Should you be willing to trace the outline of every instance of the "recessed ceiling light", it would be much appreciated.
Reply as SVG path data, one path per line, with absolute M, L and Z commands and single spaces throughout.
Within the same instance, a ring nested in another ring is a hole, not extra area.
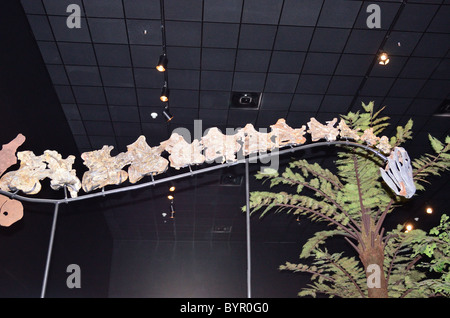
M 150 114 L 153 119 L 154 119 L 158 117 L 158 113 L 154 112 L 153 112 Z

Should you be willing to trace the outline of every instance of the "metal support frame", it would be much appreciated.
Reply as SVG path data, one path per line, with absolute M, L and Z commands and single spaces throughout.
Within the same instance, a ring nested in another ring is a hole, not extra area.
M 251 246 L 250 223 L 250 205 L 249 198 L 250 194 L 249 189 L 249 161 L 248 158 L 245 162 L 245 166 L 246 200 L 246 232 L 247 254 L 247 297 L 251 299 Z
M 46 289 L 50 264 L 54 238 L 56 229 L 56 225 L 58 213 L 59 206 L 59 202 L 55 204 L 53 218 L 49 244 L 47 255 L 46 263 L 43 281 L 41 293 L 41 298 L 44 298 L 45 296 Z
M 152 181 L 145 183 L 129 186 L 108 190 L 103 189 L 99 192 L 84 195 L 72 198 L 56 199 L 31 198 L 0 190 L 0 193 L 14 199 L 27 202 L 54 204 L 54 208 L 53 221 L 51 231 L 41 294 L 41 298 L 45 297 L 49 269 L 50 265 L 57 220 L 59 204 L 83 200 L 101 196 L 135 190 L 187 177 L 191 177 L 195 175 L 228 167 L 240 164 L 245 163 L 246 197 L 246 218 L 247 234 L 246 238 L 247 246 L 247 297 L 251 299 L 251 253 L 250 218 L 249 195 L 249 158 L 244 158 L 236 161 L 224 163 L 196 170 L 192 170 L 189 164 L 189 172 L 184 173 L 156 180 L 152 176 Z M 386 162 L 387 158 L 376 150 L 365 145 L 354 142 L 344 141 L 333 141 L 329 142 L 318 142 L 311 144 L 302 145 L 279 151 L 271 152 L 256 156 L 255 160 L 259 160 L 267 158 L 310 148 L 322 146 L 338 145 L 358 147 L 368 150 L 376 155 Z

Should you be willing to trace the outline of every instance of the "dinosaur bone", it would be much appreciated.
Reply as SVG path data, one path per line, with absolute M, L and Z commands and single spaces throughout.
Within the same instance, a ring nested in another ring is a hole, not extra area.
M 171 167 L 178 169 L 185 167 L 191 164 L 201 164 L 205 161 L 205 157 L 202 153 L 202 147 L 199 140 L 194 140 L 190 145 L 182 136 L 177 133 L 173 133 L 169 139 L 161 143 L 165 150 L 170 153 L 169 159 Z
M 253 153 L 262 152 L 266 152 L 275 148 L 276 144 L 272 142 L 270 133 L 262 132 L 257 131 L 252 124 L 247 124 L 242 130 L 244 135 L 243 140 L 243 155 L 246 156 Z
M 314 118 L 310 118 L 310 122 L 307 123 L 309 129 L 307 132 L 311 134 L 312 142 L 317 141 L 321 139 L 325 139 L 328 141 L 334 141 L 339 133 L 339 129 L 332 126 L 337 122 L 337 118 L 335 118 L 331 121 L 326 121 L 327 125 L 324 125 L 319 122 Z
M 151 147 L 147 144 L 145 136 L 140 136 L 135 142 L 127 146 L 128 151 L 129 155 L 129 160 L 131 164 L 128 170 L 128 175 L 130 183 L 135 183 L 140 180 L 145 176 L 150 175 L 154 175 L 162 173 L 166 171 L 168 166 L 168 162 L 165 158 L 161 157 L 161 153 L 165 150 L 162 146 L 155 147 Z
M 0 226 L 8 227 L 19 220 L 23 217 L 23 206 L 20 201 L 11 199 L 3 195 L 0 195 Z
M 295 129 L 291 128 L 290 126 L 286 124 L 285 119 L 279 119 L 275 124 L 270 126 L 272 129 L 271 135 L 276 147 L 283 147 L 287 145 L 297 145 L 305 143 L 306 139 L 304 136 L 306 127 L 304 124 L 301 128 Z
M 373 146 L 377 144 L 380 138 L 374 135 L 373 130 L 373 128 L 370 128 L 366 129 L 361 137 L 361 140 L 368 144 L 369 146 Z
M 381 175 L 383 179 L 390 188 L 398 195 L 403 196 L 407 198 L 411 198 L 414 194 L 416 190 L 413 178 L 412 170 L 411 161 L 408 154 L 404 148 L 400 147 L 395 147 L 388 158 L 388 162 L 384 169 L 380 168 Z
M 1 150 L 0 151 L 0 175 L 2 175 L 7 169 L 8 168 L 13 165 L 17 163 L 17 159 L 15 154 L 17 149 L 20 145 L 22 145 L 25 140 L 25 138 L 22 134 L 18 134 L 14 139 L 7 144 L 3 145 Z
M 236 134 L 232 135 L 226 135 L 221 132 L 218 128 L 214 127 L 209 129 L 206 135 L 202 137 L 201 141 L 204 147 L 204 153 L 206 161 L 212 161 L 218 158 L 222 157 L 222 162 L 232 162 L 237 160 L 235 153 L 239 152 L 242 146 L 238 142 L 243 136 L 243 131 L 239 130 Z
M 82 183 L 82 187 L 85 192 L 89 192 L 95 189 L 104 187 L 107 185 L 116 185 L 122 183 L 127 179 L 128 175 L 126 171 L 122 170 L 122 168 L 130 163 L 129 157 L 129 153 L 121 153 L 113 157 L 110 156 L 110 152 L 115 147 L 104 145 L 102 149 L 89 152 L 84 152 L 81 156 L 89 170 L 83 174 Z
M 31 151 L 23 151 L 17 153 L 17 157 L 20 161 L 20 166 L 18 170 L 8 172 L 1 177 L 0 182 L 0 189 L 7 191 L 15 191 L 20 190 L 27 194 L 35 194 L 39 192 L 41 188 L 40 180 L 46 178 L 49 174 L 49 170 L 46 169 L 47 165 L 44 160 L 43 156 L 37 156 Z
M 50 185 L 52 189 L 57 190 L 62 187 L 66 186 L 70 193 L 71 197 L 77 197 L 79 191 L 81 187 L 81 182 L 76 175 L 76 171 L 72 167 L 75 160 L 75 156 L 71 155 L 66 158 L 67 159 L 62 159 L 62 155 L 52 150 L 45 150 L 44 153 L 43 160 L 47 163 L 48 169 L 48 173 L 47 177 L 51 179 Z
M 353 130 L 350 128 L 348 126 L 342 118 L 341 119 L 338 125 L 340 137 L 347 139 L 351 139 L 356 141 L 360 139 L 359 135 L 357 134 L 357 130 Z

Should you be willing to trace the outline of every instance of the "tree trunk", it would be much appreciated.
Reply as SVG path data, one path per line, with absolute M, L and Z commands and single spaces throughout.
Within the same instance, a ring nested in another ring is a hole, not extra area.
M 384 247 L 382 241 L 382 239 L 379 234 L 375 233 L 375 225 L 372 219 L 366 215 L 367 218 L 362 227 L 363 232 L 361 236 L 362 240 L 362 244 L 359 244 L 359 256 L 363 264 L 366 274 L 368 290 L 368 298 L 388 298 L 387 283 L 383 268 L 384 256 Z
M 388 298 L 386 276 L 385 278 L 383 267 L 384 256 L 384 252 L 381 246 L 376 246 L 367 248 L 360 254 L 360 258 L 364 266 L 366 274 L 368 290 L 368 298 Z

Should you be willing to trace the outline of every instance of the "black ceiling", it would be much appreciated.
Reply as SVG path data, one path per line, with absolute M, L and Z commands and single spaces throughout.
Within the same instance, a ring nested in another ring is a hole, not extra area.
M 291 127 L 305 125 L 313 115 L 320 121 L 329 120 L 347 111 L 360 109 L 361 102 L 375 101 L 378 106 L 386 106 L 385 114 L 391 117 L 393 128 L 413 117 L 415 140 L 406 146 L 412 157 L 428 149 L 427 138 L 428 133 L 440 138 L 449 133 L 449 118 L 432 115 L 450 95 L 450 23 L 450 0 L 407 1 L 275 0 L 165 0 L 165 28 L 169 63 L 170 111 L 175 116 L 168 126 L 161 115 L 164 104 L 158 100 L 164 77 L 154 69 L 162 48 L 160 0 L 21 0 L 33 34 L 75 140 L 79 153 L 99 149 L 104 145 L 114 145 L 114 154 L 123 151 L 141 135 L 145 135 L 149 144 L 153 146 L 168 138 L 171 130 L 186 126 L 193 134 L 194 120 L 201 119 L 203 129 L 215 126 L 223 129 L 240 127 L 250 122 L 258 128 L 267 128 L 279 118 L 285 118 Z M 175 199 L 176 221 L 162 217 L 162 212 L 168 212 L 167 189 L 165 185 L 151 188 L 138 194 L 130 193 L 119 195 L 105 201 L 105 214 L 114 239 L 199 240 L 245 240 L 245 220 L 240 208 L 245 202 L 244 186 L 220 186 L 222 171 L 218 171 L 179 181 Z M 281 241 L 295 241 L 309 236 L 313 228 L 305 227 L 301 231 L 295 219 L 279 216 L 256 222 L 251 233 L 256 240 Z M 231 91 L 263 93 L 259 110 L 242 110 L 229 108 Z M 378 4 L 381 10 L 381 28 L 369 29 L 366 24 L 368 4 Z M 336 157 L 330 148 L 295 155 L 328 164 Z M 81 28 L 67 28 L 68 4 L 78 4 L 81 9 Z M 426 198 L 443 199 L 448 189 L 448 173 L 439 181 Z M 384 67 L 376 63 L 377 54 L 383 50 L 390 54 L 390 63 Z M 212 230 L 231 225 L 231 233 L 216 233 Z M 242 175 L 243 167 L 236 167 L 231 172 Z M 252 179 L 251 191 L 261 186 Z M 149 115 L 153 112 L 160 113 L 155 120 Z M 424 198 L 414 209 L 422 208 Z M 260 165 L 252 165 L 253 173 Z M 391 127 L 386 134 L 394 132 Z

